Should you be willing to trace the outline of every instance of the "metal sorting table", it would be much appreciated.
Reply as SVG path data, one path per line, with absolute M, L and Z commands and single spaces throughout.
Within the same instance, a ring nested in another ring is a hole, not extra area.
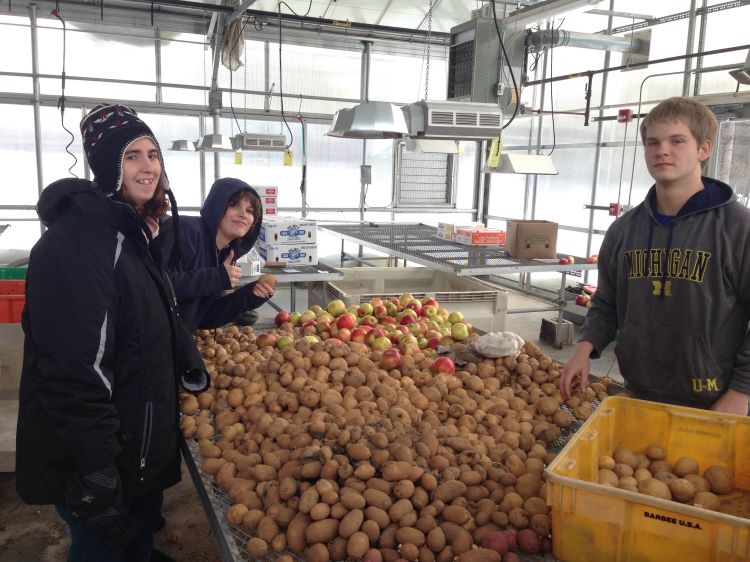
M 296 300 L 296 284 L 304 282 L 327 281 L 339 280 L 343 279 L 343 274 L 336 269 L 324 264 L 316 265 L 292 265 L 282 268 L 263 268 L 260 274 L 270 274 L 274 276 L 278 283 L 289 283 L 290 287 L 290 310 L 295 310 Z M 240 263 L 243 270 L 243 277 L 241 278 L 240 285 L 246 284 L 254 280 L 255 276 L 246 275 L 246 273 L 251 267 L 249 263 Z M 280 312 L 281 309 L 271 300 L 267 303 Z
M 343 242 L 347 241 L 367 247 L 394 257 L 415 262 L 426 267 L 460 276 L 481 276 L 541 272 L 556 272 L 561 274 L 560 291 L 555 309 L 538 309 L 541 310 L 558 310 L 558 323 L 562 323 L 565 304 L 563 296 L 567 274 L 580 275 L 581 271 L 597 269 L 597 265 L 588 263 L 560 264 L 559 259 L 566 256 L 559 254 L 557 258 L 524 260 L 511 257 L 504 246 L 470 246 L 448 241 L 438 237 L 436 228 L 422 223 L 368 223 L 364 224 L 336 224 L 319 227 L 342 240 L 342 261 L 345 255 Z

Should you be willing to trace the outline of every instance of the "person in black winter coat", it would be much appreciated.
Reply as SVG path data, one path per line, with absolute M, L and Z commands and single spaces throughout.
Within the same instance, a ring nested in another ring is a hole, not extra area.
M 29 504 L 54 504 L 70 528 L 72 542 L 68 560 L 146 561 L 151 559 L 153 534 L 159 524 L 163 490 L 180 481 L 180 460 L 178 448 L 178 385 L 196 393 L 208 387 L 208 378 L 192 338 L 176 313 L 174 296 L 159 259 L 149 246 L 158 232 L 157 220 L 168 210 L 169 186 L 160 150 L 151 130 L 128 107 L 113 105 L 96 108 L 80 124 L 87 158 L 96 180 L 59 179 L 43 191 L 36 209 L 47 230 L 31 251 L 22 324 L 25 336 L 17 437 L 16 483 L 19 496 Z
M 233 178 L 223 178 L 214 183 L 201 209 L 199 217 L 180 217 L 179 227 L 180 231 L 177 237 L 168 220 L 161 242 L 163 259 L 170 262 L 169 271 L 183 320 L 190 329 L 207 329 L 222 326 L 232 321 L 241 313 L 259 307 L 273 295 L 273 286 L 257 281 L 243 286 L 227 295 L 224 291 L 235 288 L 241 277 L 241 268 L 235 265 L 236 260 L 249 252 L 257 241 L 262 222 L 262 204 L 257 192 L 241 180 Z M 174 240 L 179 237 L 179 263 L 175 263 L 175 249 Z

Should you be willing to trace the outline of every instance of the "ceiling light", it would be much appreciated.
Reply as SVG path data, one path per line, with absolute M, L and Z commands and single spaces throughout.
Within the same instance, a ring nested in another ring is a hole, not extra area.
M 359 104 L 349 109 L 342 109 L 336 112 L 333 119 L 327 135 L 342 138 L 374 139 L 399 138 L 408 133 L 404 116 L 400 108 L 392 103 L 372 101 Z
M 532 174 L 545 175 L 557 175 L 558 172 L 550 156 L 544 155 L 512 154 L 502 153 L 497 167 L 491 168 L 486 165 L 480 170 L 484 173 Z
M 222 134 L 215 133 L 211 134 L 207 134 L 200 138 L 196 149 L 200 151 L 219 152 L 233 152 L 234 148 L 230 139 Z
M 744 64 L 741 68 L 729 72 L 730 75 L 741 84 L 750 84 L 750 49 L 748 55 Z
M 185 140 L 173 140 L 170 150 L 175 151 L 195 151 L 195 144 L 193 141 Z

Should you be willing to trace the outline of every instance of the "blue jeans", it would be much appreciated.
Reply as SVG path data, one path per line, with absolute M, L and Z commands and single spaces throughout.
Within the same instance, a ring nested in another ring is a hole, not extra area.
M 71 546 L 67 557 L 67 562 L 146 562 L 150 561 L 153 544 L 153 536 L 161 520 L 161 510 L 164 494 L 160 491 L 147 497 L 133 500 L 129 506 L 130 519 L 134 529 L 134 538 L 132 542 L 126 549 L 115 551 L 108 548 L 95 530 L 88 527 L 76 517 L 72 513 L 68 507 L 63 505 L 56 505 L 57 512 L 69 526 L 71 537 Z

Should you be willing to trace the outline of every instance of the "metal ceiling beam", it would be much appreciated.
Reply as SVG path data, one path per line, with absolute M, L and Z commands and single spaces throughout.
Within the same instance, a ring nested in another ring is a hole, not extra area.
M 432 12 L 432 14 L 433 14 L 440 4 L 442 0 L 434 0 L 431 9 L 428 9 L 428 13 L 427 13 L 419 24 L 416 29 L 420 29 L 421 30 L 423 26 L 428 20 Z
M 228 16 L 224 25 L 228 25 L 237 18 L 242 16 L 247 9 L 258 0 L 243 0 L 241 4 L 235 8 L 235 10 Z
M 325 19 L 330 18 L 332 14 L 335 7 L 336 1 L 337 0 L 329 0 L 329 2 L 324 12 L 321 17 Z
M 386 5 L 384 6 L 383 10 L 375 23 L 375 25 L 379 25 L 388 11 L 391 6 L 393 2 L 393 0 L 388 0 Z

